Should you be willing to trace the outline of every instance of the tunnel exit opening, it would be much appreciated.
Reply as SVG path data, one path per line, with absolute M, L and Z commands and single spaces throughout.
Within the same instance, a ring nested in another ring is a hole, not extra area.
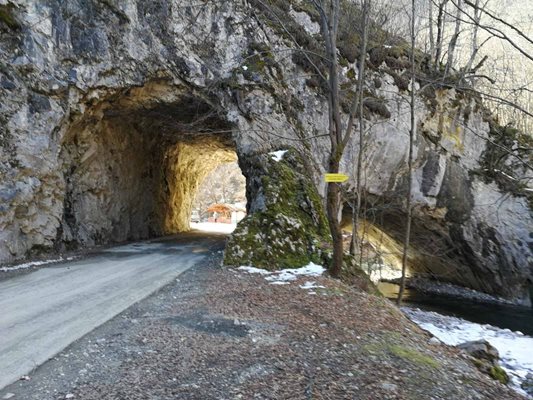
M 200 185 L 209 174 L 219 166 L 238 161 L 232 134 L 232 128 L 217 107 L 188 89 L 169 85 L 165 82 L 152 82 L 143 86 L 103 96 L 95 93 L 83 106 L 83 113 L 74 119 L 63 137 L 61 153 L 64 175 L 63 217 L 57 235 L 57 242 L 60 246 L 68 248 L 151 238 L 190 230 L 193 204 Z
M 210 173 L 206 177 L 201 184 L 196 194 L 193 204 L 193 216 L 191 219 L 192 227 L 204 231 L 232 232 L 236 226 L 246 215 L 246 207 L 247 203 L 246 194 L 246 180 L 237 162 L 223 163 L 217 167 Z

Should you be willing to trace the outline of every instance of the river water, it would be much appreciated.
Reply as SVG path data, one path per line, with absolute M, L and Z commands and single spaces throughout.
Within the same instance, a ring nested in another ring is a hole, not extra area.
M 501 304 L 493 304 L 483 303 L 442 295 L 428 294 L 406 289 L 404 299 L 404 305 L 406 306 L 419 308 L 423 310 L 436 312 L 440 314 L 461 318 L 469 321 L 481 324 L 489 324 L 504 329 L 508 329 L 521 332 L 526 335 L 533 336 L 533 308 L 524 307 Z M 399 286 L 395 284 L 382 282 L 378 284 L 379 290 L 388 298 L 392 300 L 397 298 Z

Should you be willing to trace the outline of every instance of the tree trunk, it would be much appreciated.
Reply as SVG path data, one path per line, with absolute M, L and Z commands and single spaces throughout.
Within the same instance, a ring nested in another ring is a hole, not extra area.
M 458 38 L 460 34 L 461 19 L 462 5 L 462 0 L 457 0 L 457 5 L 455 26 L 455 30 L 453 35 L 449 43 L 448 50 L 448 57 L 446 66 L 445 71 L 445 75 L 448 76 L 454 65 L 455 59 L 455 55 Z
M 355 197 L 352 219 L 352 240 L 350 244 L 350 254 L 354 255 L 362 250 L 358 240 L 359 222 L 359 216 L 361 211 L 362 189 L 362 170 L 364 146 L 364 83 L 368 37 L 369 19 L 371 0 L 364 0 L 363 5 L 362 20 L 361 45 L 359 61 L 357 89 L 359 111 L 358 109 L 359 131 L 359 145 L 357 161 L 357 171 Z
M 429 22 L 429 31 L 430 53 L 430 60 L 433 60 L 435 56 L 435 39 L 434 35 L 433 18 L 433 0 L 429 0 L 429 8 L 428 12 Z
M 472 51 L 468 61 L 464 69 L 463 74 L 470 74 L 475 60 L 479 51 L 478 34 L 479 27 L 481 15 L 479 8 L 479 0 L 476 0 L 474 4 L 474 24 L 471 39 L 471 47 Z M 463 77 L 461 77 L 460 85 L 462 80 Z
M 397 303 L 399 307 L 402 302 L 405 289 L 407 264 L 408 258 L 408 251 L 410 240 L 412 217 L 412 186 L 414 142 L 416 133 L 415 96 L 415 78 L 416 74 L 415 55 L 415 42 L 416 38 L 415 25 L 415 0 L 412 0 L 411 7 L 411 52 L 410 56 L 411 60 L 411 74 L 410 117 L 409 147 L 408 152 L 408 188 L 406 201 L 407 213 L 407 218 L 405 236 L 402 259 L 402 273 Z
M 442 48 L 444 40 L 445 11 L 446 4 L 449 0 L 442 0 L 439 4 L 437 18 L 437 34 L 435 54 L 435 58 L 434 62 L 435 70 L 438 71 L 440 67 L 441 58 L 442 52 Z
M 339 217 L 341 202 L 341 195 L 339 185 L 338 183 L 329 183 L 327 189 L 327 196 L 326 205 L 328 222 L 333 242 L 333 258 L 329 270 L 332 277 L 339 277 L 342 269 L 343 261 L 343 247 L 342 234 Z M 335 157 L 331 157 L 329 164 L 329 173 L 339 173 L 339 162 Z

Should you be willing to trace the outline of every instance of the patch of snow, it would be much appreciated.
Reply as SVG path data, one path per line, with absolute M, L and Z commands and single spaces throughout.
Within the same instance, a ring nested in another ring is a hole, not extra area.
M 59 262 L 70 261 L 74 260 L 77 257 L 68 257 L 66 258 L 60 257 L 57 259 L 45 260 L 39 261 L 35 261 L 21 264 L 7 267 L 0 267 L 0 272 L 6 272 L 24 269 L 45 265 L 59 263 Z
M 227 233 L 232 233 L 235 229 L 237 225 L 235 224 L 219 223 L 203 222 L 198 223 L 191 223 L 191 229 L 198 230 L 206 232 Z
M 257 268 L 249 266 L 242 266 L 238 268 L 238 270 L 243 271 L 250 273 L 257 273 L 263 275 L 267 275 L 271 274 L 271 272 L 264 269 Z
M 306 266 L 300 268 L 294 269 L 286 269 L 279 271 L 274 272 L 271 276 L 265 278 L 270 281 L 292 281 L 296 280 L 300 276 L 319 276 L 323 274 L 325 270 L 322 266 L 315 264 L 311 262 Z
M 312 262 L 303 267 L 294 269 L 286 269 L 278 271 L 269 271 L 248 266 L 242 266 L 237 269 L 243 271 L 250 273 L 257 273 L 267 277 L 264 278 L 272 284 L 279 285 L 289 284 L 292 281 L 296 280 L 298 277 L 303 276 L 315 277 L 320 276 L 327 270 L 323 267 Z M 310 285 L 308 284 L 314 285 L 314 282 L 307 282 L 303 285 L 299 287 L 303 289 L 322 288 L 322 286 L 315 286 L 303 287 Z
M 279 150 L 281 151 L 270 152 L 269 155 L 271 155 L 273 160 L 277 162 L 281 161 L 283 158 L 283 157 L 287 151 L 288 150 Z
M 500 363 L 510 377 L 513 388 L 523 394 L 526 394 L 520 387 L 521 382 L 525 379 L 528 373 L 533 373 L 533 337 L 526 336 L 520 332 L 513 332 L 508 329 L 503 329 L 489 325 L 482 325 L 454 317 L 442 315 L 434 312 L 424 311 L 417 309 L 403 308 L 402 310 L 409 318 L 423 329 L 429 332 L 445 344 L 455 346 L 465 342 L 484 339 L 497 349 L 500 355 Z

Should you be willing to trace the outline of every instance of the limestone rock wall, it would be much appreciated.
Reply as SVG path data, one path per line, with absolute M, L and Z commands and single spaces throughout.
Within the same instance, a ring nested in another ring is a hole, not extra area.
M 190 197 L 202 175 L 220 161 L 234 159 L 236 151 L 249 185 L 251 213 L 262 209 L 261 178 L 247 159 L 291 146 L 308 161 L 305 173 L 313 179 L 320 193 L 324 193 L 323 173 L 327 158 L 328 140 L 319 137 L 327 128 L 327 104 L 302 57 L 288 51 L 294 45 L 259 3 L 234 0 L 193 3 L 183 0 L 114 0 L 110 1 L 4 0 L 0 7 L 9 2 L 10 23 L 0 20 L 0 262 L 10 262 L 43 250 L 142 237 L 185 229 Z M 413 251 L 419 251 L 414 268 L 437 277 L 509 297 L 519 297 L 525 301 L 532 278 L 532 221 L 530 204 L 522 192 L 508 190 L 497 180 L 483 175 L 491 127 L 479 106 L 452 91 L 442 90 L 418 98 L 417 112 L 419 123 L 416 150 L 416 237 Z M 371 49 L 369 57 L 375 66 L 366 86 L 374 101 L 366 107 L 371 128 L 365 160 L 365 192 L 380 212 L 383 230 L 401 240 L 408 138 L 408 112 L 402 63 L 378 55 L 388 48 Z M 290 21 L 287 28 L 310 45 L 318 25 L 292 2 L 272 1 Z M 343 88 L 354 84 L 356 67 L 348 58 L 343 63 Z M 357 144 L 355 138 L 344 160 L 344 171 L 352 175 Z M 529 173 L 513 167 L 520 175 Z

